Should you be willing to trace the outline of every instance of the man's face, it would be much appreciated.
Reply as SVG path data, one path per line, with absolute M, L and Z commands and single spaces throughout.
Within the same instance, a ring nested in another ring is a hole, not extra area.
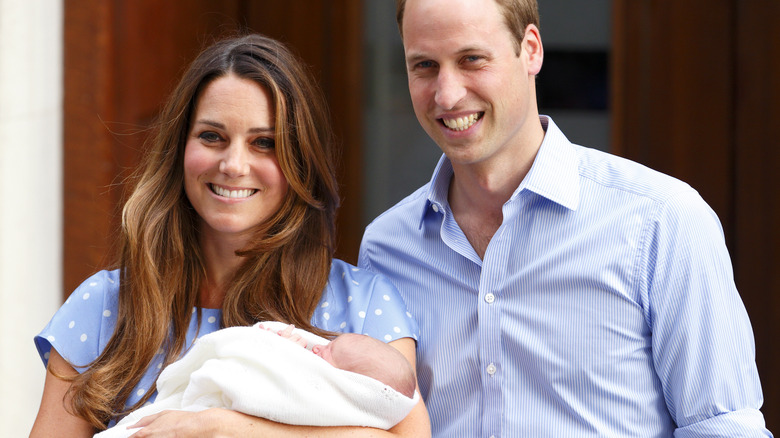
M 517 53 L 515 41 L 506 25 L 498 5 L 492 0 L 408 0 L 403 21 L 403 32 L 409 87 L 415 113 L 422 126 L 455 165 L 488 164 L 512 158 L 524 144 L 525 126 L 529 121 L 538 123 L 532 77 L 539 71 L 535 62 L 530 62 L 526 41 L 529 37 L 528 30 L 521 51 Z M 531 38 L 538 38 L 535 26 Z M 538 45 L 541 52 L 541 40 Z

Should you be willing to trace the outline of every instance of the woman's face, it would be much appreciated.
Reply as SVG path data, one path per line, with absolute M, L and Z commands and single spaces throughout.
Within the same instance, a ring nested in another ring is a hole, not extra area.
M 269 219 L 280 207 L 288 191 L 288 184 L 278 163 L 275 149 L 274 108 L 270 93 L 253 81 L 230 74 L 214 80 L 204 89 L 199 97 L 185 147 L 184 162 L 184 186 L 187 197 L 199 215 L 202 223 L 202 230 L 205 238 L 246 238 L 253 228 Z

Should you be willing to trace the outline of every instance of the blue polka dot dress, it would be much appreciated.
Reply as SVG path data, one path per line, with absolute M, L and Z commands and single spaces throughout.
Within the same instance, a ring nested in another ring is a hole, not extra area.
M 314 326 L 328 331 L 346 333 L 362 333 L 387 342 L 407 337 L 417 340 L 419 329 L 394 286 L 385 278 L 352 266 L 335 258 L 332 263 L 329 281 L 311 321 Z M 79 372 L 83 372 L 103 351 L 115 328 L 118 304 L 119 282 L 119 270 L 98 272 L 79 286 L 55 314 L 45 328 L 35 337 L 34 342 L 45 365 L 52 347 Z M 220 329 L 221 311 L 217 309 L 201 308 L 199 329 L 195 308 L 186 338 L 186 350 L 196 338 Z M 130 407 L 146 394 L 161 370 L 164 357 L 163 351 L 159 351 L 127 402 L 126 407 Z M 154 401 L 156 393 L 151 396 L 149 402 Z M 109 425 L 113 425 L 117 419 L 113 419 Z

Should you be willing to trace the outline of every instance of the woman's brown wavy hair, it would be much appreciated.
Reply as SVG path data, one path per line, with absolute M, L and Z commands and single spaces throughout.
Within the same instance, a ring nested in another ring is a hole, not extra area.
M 339 202 L 334 166 L 334 140 L 328 111 L 321 91 L 303 63 L 278 41 L 259 35 L 248 35 L 220 41 L 203 51 L 188 68 L 161 112 L 146 154 L 134 177 L 134 187 L 123 209 L 118 263 L 121 273 L 117 327 L 104 350 L 85 372 L 74 379 L 71 388 L 73 412 L 99 428 L 104 428 L 109 419 L 123 412 L 124 405 L 159 349 L 165 350 L 165 365 L 181 355 L 194 307 L 198 306 L 199 288 L 205 278 L 204 262 L 198 238 L 199 218 L 186 197 L 183 187 L 183 159 L 186 140 L 199 95 L 210 82 L 229 74 L 251 80 L 270 91 L 275 107 L 275 139 L 277 159 L 291 189 L 278 212 L 258 228 L 249 246 L 236 253 L 245 258 L 229 284 L 222 307 L 222 327 L 249 325 L 261 320 L 280 320 L 323 335 L 328 334 L 310 325 L 311 318 L 328 280 L 335 243 L 335 216 Z M 144 403 L 153 392 L 152 387 L 132 409 Z

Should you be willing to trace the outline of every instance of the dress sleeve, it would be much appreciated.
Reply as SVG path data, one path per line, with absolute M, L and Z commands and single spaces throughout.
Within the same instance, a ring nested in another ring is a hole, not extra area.
M 79 372 L 83 372 L 101 353 L 112 333 L 115 325 L 118 305 L 118 292 L 119 288 L 118 271 L 101 271 L 84 281 L 70 296 L 54 315 L 46 327 L 34 338 L 34 343 L 43 362 L 46 366 L 52 346 L 70 364 Z
M 417 341 L 419 332 L 416 322 L 407 309 L 405 303 L 395 287 L 387 278 L 379 275 L 375 275 L 371 296 L 366 309 L 366 316 L 363 328 L 363 333 L 378 339 L 388 342 L 405 337 L 409 337 Z
M 326 291 L 312 319 L 314 325 L 329 331 L 361 333 L 388 342 L 406 337 L 417 340 L 419 333 L 418 325 L 407 309 L 403 300 L 394 285 L 385 277 L 358 268 L 335 259 Z

